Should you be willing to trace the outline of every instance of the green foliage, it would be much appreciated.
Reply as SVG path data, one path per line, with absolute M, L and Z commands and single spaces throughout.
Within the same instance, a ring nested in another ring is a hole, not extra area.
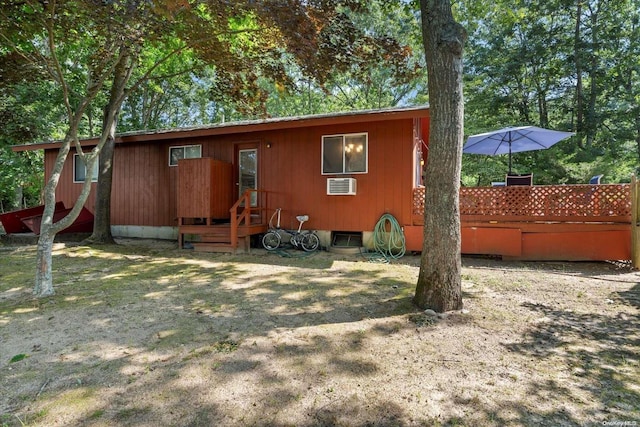
M 164 63 L 156 70 L 159 77 L 150 79 L 147 84 L 136 87 L 123 106 L 121 129 L 130 130 L 176 127 L 268 116 L 285 116 L 410 104 L 423 92 L 424 75 L 421 39 L 414 12 L 409 8 L 384 9 L 384 3 L 373 2 L 364 7 L 327 9 L 327 5 L 310 5 L 306 12 L 296 1 L 293 9 L 281 5 L 251 9 L 236 6 L 228 21 L 228 30 L 217 36 L 219 57 L 196 50 Z M 178 72 L 189 61 L 192 68 L 186 73 Z M 316 20 L 308 23 L 309 13 Z M 149 54 L 144 55 L 162 55 L 162 51 Z M 225 62 L 230 58 L 233 68 Z
M 295 84 L 286 91 L 276 85 L 270 91 L 270 96 L 267 102 L 267 110 L 270 115 L 281 116 L 322 113 L 327 112 L 391 107 L 401 104 L 423 103 L 426 89 L 426 72 L 422 42 L 418 20 L 413 9 L 382 1 L 383 2 L 369 2 L 366 7 L 350 14 L 354 27 L 362 36 L 353 47 L 354 53 L 348 66 L 335 70 L 327 80 L 321 82 L 308 78 L 299 70 L 289 66 L 289 71 L 295 78 Z
M 12 152 L 9 147 L 2 147 L 0 150 L 0 162 L 3 166 L 0 172 L 0 200 L 5 211 L 14 209 L 19 207 L 18 201 L 23 205 L 30 206 L 38 204 L 40 200 L 40 195 L 42 188 L 42 153 L 33 152 L 17 153 Z M 15 200 L 18 196 L 21 200 Z
M 53 122 L 53 113 L 55 109 L 50 109 L 47 86 L 43 85 L 33 85 L 13 80 L 5 73 L 8 78 L 0 89 L 0 121 L 3 125 L 0 135 L 0 187 L 0 207 L 4 210 L 11 210 L 24 205 L 31 206 L 39 203 L 43 182 L 42 172 L 43 168 L 43 152 L 30 152 L 16 153 L 11 150 L 11 146 L 37 141 L 45 137 L 46 133 L 56 131 L 49 123 Z
M 9 360 L 9 363 L 15 363 L 23 360 L 27 358 L 29 356 L 25 354 L 18 354 L 14 356 Z
M 422 103 L 427 102 L 425 64 L 417 2 L 391 0 L 320 2 L 193 2 L 188 9 L 179 1 L 156 2 L 152 10 L 132 0 L 99 3 L 89 0 L 78 0 L 57 5 L 62 18 L 57 24 L 60 56 L 63 60 L 72 104 L 79 101 L 94 68 L 108 67 L 107 52 L 116 44 L 118 31 L 128 40 L 143 43 L 120 118 L 119 131 L 188 126 L 266 116 L 285 116 Z M 595 174 L 605 174 L 604 182 L 624 182 L 640 170 L 640 24 L 640 0 L 588 1 L 578 10 L 576 3 L 564 0 L 507 2 L 503 0 L 491 3 L 474 0 L 454 3 L 456 16 L 470 34 L 465 49 L 465 134 L 469 135 L 512 125 L 533 125 L 578 132 L 578 136 L 546 151 L 514 154 L 514 171 L 534 173 L 536 183 L 584 183 Z M 38 21 L 45 3 L 0 0 L 5 19 L 0 24 L 0 31 L 9 36 L 0 52 L 1 120 L 8 125 L 0 132 L 0 161 L 8 167 L 0 169 L 0 197 L 5 205 L 10 202 L 16 182 L 24 183 L 25 192 L 34 203 L 39 197 L 41 176 L 27 177 L 41 172 L 41 159 L 26 159 L 7 150 L 9 145 L 62 138 L 66 121 L 60 89 L 51 84 L 42 67 L 35 67 L 23 56 L 47 38 Z M 463 156 L 462 182 L 466 185 L 487 185 L 492 181 L 501 181 L 507 169 L 507 157 Z M 103 110 L 111 83 L 107 82 L 87 108 L 79 127 L 80 136 L 94 136 L 101 131 Z M 578 64 L 582 78 L 582 92 L 577 91 Z
M 575 3 L 561 0 L 514 3 L 501 1 L 491 3 L 472 1 L 459 5 L 459 13 L 470 36 L 466 47 L 465 92 L 466 134 L 470 135 L 507 126 L 534 125 L 556 129 L 578 131 L 577 137 L 562 142 L 552 149 L 533 153 L 514 154 L 514 168 L 520 172 L 534 172 L 535 183 L 585 183 L 592 175 L 605 174 L 605 182 L 627 182 L 632 173 L 638 173 L 640 138 L 640 92 L 638 59 L 640 55 L 640 3 L 636 0 L 622 0 L 610 2 L 580 2 L 581 8 Z M 506 156 L 491 158 L 475 155 L 464 155 L 463 182 L 476 182 L 484 185 L 503 176 L 506 169 Z M 582 78 L 578 87 L 577 74 Z

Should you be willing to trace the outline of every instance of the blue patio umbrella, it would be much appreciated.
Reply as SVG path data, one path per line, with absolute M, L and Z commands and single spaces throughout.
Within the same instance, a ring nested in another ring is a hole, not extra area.
M 509 154 L 509 174 L 511 174 L 512 166 L 512 153 L 546 149 L 552 146 L 558 142 L 575 134 L 576 133 L 558 131 L 531 126 L 523 126 L 521 127 L 509 127 L 494 131 L 475 135 L 469 137 L 463 148 L 464 153 L 491 155 Z

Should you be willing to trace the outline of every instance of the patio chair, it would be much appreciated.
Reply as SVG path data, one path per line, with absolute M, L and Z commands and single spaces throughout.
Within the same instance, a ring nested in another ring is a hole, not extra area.
M 512 186 L 516 185 L 525 186 L 531 186 L 533 183 L 533 174 L 524 174 L 520 175 L 506 175 L 505 182 L 507 186 Z
M 603 176 L 603 174 L 598 175 L 594 176 L 590 179 L 589 184 L 601 184 L 601 180 Z

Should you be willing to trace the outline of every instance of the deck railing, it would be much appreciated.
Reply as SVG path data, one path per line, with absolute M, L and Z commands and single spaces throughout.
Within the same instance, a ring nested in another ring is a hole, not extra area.
M 252 224 L 253 215 L 259 215 L 259 223 L 265 223 L 265 207 L 268 206 L 267 197 L 267 192 L 263 190 L 248 189 L 243 194 L 230 209 L 230 232 L 231 246 L 234 251 L 237 247 L 238 243 L 238 230 L 240 226 L 247 226 Z M 256 202 L 258 206 L 252 206 L 252 202 Z
M 630 223 L 632 210 L 630 184 L 600 184 L 598 185 L 563 185 L 472 187 L 462 187 L 460 191 L 460 213 L 462 221 L 492 221 L 589 222 L 607 222 Z M 413 212 L 414 223 L 422 225 L 424 210 L 424 188 L 414 189 Z

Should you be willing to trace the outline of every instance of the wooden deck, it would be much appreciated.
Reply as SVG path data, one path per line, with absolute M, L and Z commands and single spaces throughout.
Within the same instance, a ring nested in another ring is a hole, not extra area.
M 248 191 L 234 203 L 234 192 L 232 164 L 209 158 L 198 158 L 196 159 L 181 159 L 178 163 L 178 199 L 177 203 L 178 221 L 178 242 L 180 248 L 191 246 L 197 251 L 216 252 L 235 252 L 239 250 L 249 253 L 251 236 L 266 232 L 268 228 L 261 207 L 251 205 L 253 201 L 266 207 L 266 194 L 253 190 Z
M 208 252 L 227 252 L 234 253 L 240 251 L 246 253 L 250 252 L 252 236 L 265 233 L 268 229 L 268 222 L 264 214 L 265 209 L 260 206 L 267 206 L 267 192 L 255 190 L 247 190 L 243 196 L 227 211 L 228 221 L 218 222 L 209 215 L 200 217 L 179 217 L 178 236 L 178 242 L 180 249 L 190 245 L 197 251 Z M 252 199 L 258 201 L 259 206 L 251 206 Z M 196 212 L 208 214 L 213 211 L 206 210 Z
M 498 255 L 506 259 L 535 260 L 632 260 L 632 214 L 634 203 L 630 184 L 599 184 L 592 185 L 514 186 L 492 187 L 463 187 L 460 191 L 460 206 L 462 254 Z M 424 209 L 424 187 L 414 190 L 413 226 L 422 226 Z

